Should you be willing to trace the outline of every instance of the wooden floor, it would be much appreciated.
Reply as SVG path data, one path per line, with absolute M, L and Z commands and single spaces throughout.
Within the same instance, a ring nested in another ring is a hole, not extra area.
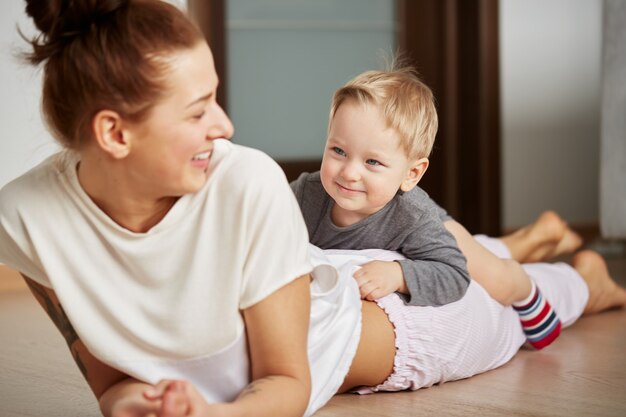
M 594 316 L 585 317 L 564 332 L 556 344 L 541 352 L 522 351 L 508 364 L 496 370 L 468 379 L 417 391 L 359 396 L 347 394 L 334 397 L 328 405 L 317 413 L 317 417 L 360 416 L 482 416 L 626 416 L 626 310 L 617 310 Z M 63 340 L 16 275 L 0 265 L 0 417 L 88 417 L 100 415 L 95 400 L 72 361 Z M 626 256 L 609 259 L 609 267 L 614 277 L 626 287 Z

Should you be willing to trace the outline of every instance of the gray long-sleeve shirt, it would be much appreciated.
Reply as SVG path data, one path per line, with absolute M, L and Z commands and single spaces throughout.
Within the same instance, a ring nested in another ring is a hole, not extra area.
M 447 213 L 432 200 L 425 191 L 418 187 L 406 193 L 397 195 L 384 208 L 372 215 L 352 225 L 345 227 L 338 227 L 331 220 L 331 209 L 334 202 L 322 187 L 319 172 L 302 174 L 291 186 L 300 206 L 308 229 L 310 242 L 323 249 L 385 249 L 399 252 L 408 259 L 399 261 L 410 295 L 399 294 L 407 304 L 421 306 L 439 306 L 459 300 L 465 293 L 470 281 L 465 259 L 454 238 L 443 225 L 443 221 L 450 218 Z

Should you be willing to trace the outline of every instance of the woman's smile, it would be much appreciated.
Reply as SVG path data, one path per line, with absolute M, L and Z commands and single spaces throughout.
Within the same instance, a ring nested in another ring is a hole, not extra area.
M 195 168 L 199 168 L 205 170 L 207 169 L 209 164 L 212 151 L 205 151 L 195 155 L 191 160 L 192 164 Z

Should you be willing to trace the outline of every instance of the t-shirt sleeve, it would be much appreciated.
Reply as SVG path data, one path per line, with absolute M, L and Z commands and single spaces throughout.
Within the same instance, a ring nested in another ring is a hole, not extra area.
M 289 184 L 299 204 L 301 204 L 303 198 L 304 188 L 308 174 L 309 173 L 301 173 L 297 179 L 293 181 Z
M 245 309 L 262 300 L 281 287 L 298 277 L 310 272 L 312 268 L 309 258 L 308 234 L 298 205 L 284 174 L 278 165 L 269 158 L 264 155 L 254 163 L 259 165 L 253 171 L 244 191 L 244 220 L 246 224 L 243 237 L 245 254 L 242 291 L 240 299 L 240 308 Z
M 443 222 L 450 220 L 453 220 L 453 217 L 442 207 L 430 197 L 426 191 L 417 186 L 415 191 L 419 198 L 423 202 L 422 204 L 426 205 L 429 209 L 434 211 L 439 219 Z
M 20 193 L 16 189 L 20 185 L 16 183 L 11 183 L 0 190 L 0 262 L 16 270 L 22 274 L 47 287 L 51 287 L 49 280 L 38 263 L 36 253 L 31 243 L 31 239 L 25 221 L 23 221 L 19 208 L 18 200 Z
M 459 300 L 465 293 L 469 285 L 470 279 L 465 258 L 456 244 L 454 237 L 441 227 L 436 227 L 434 223 L 440 223 L 438 218 L 423 223 L 411 236 L 400 252 L 409 259 L 399 261 L 404 275 L 406 284 L 410 294 L 401 296 L 407 304 L 419 306 L 435 306 L 444 305 Z
M 414 227 L 403 243 L 401 253 L 408 259 L 399 261 L 402 268 L 409 295 L 400 294 L 406 304 L 419 306 L 437 306 L 447 304 L 458 300 L 465 294 L 470 282 L 470 278 L 466 264 L 466 260 L 452 234 L 448 232 L 443 223 L 441 216 L 445 211 L 438 206 L 424 191 L 417 194 L 419 203 L 415 204 L 420 207 L 420 213 L 414 217 Z
M 433 203 L 435 206 L 437 214 L 440 220 L 443 222 L 450 220 L 453 220 L 453 217 L 442 207 L 437 204 L 433 201 Z

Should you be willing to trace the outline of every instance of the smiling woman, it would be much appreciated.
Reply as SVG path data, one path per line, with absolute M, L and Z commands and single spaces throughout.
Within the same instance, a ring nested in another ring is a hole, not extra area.
M 159 0 L 104 0 L 45 2 L 27 1 L 26 10 L 42 33 L 31 41 L 30 63 L 44 64 L 43 109 L 50 128 L 65 149 L 7 185 L 0 191 L 0 260 L 21 272 L 35 297 L 65 337 L 72 354 L 106 416 L 189 415 L 192 401 L 194 414 L 229 410 L 249 415 L 300 415 L 306 409 L 311 386 L 306 351 L 310 266 L 306 232 L 297 204 L 279 167 L 262 153 L 231 144 L 233 125 L 215 100 L 218 81 L 211 52 L 202 35 L 179 9 Z M 265 247 L 276 233 L 284 238 L 271 244 L 285 257 L 267 260 Z M 184 379 L 188 385 L 184 393 L 175 378 Z M 279 391 L 289 401 L 273 401 Z

